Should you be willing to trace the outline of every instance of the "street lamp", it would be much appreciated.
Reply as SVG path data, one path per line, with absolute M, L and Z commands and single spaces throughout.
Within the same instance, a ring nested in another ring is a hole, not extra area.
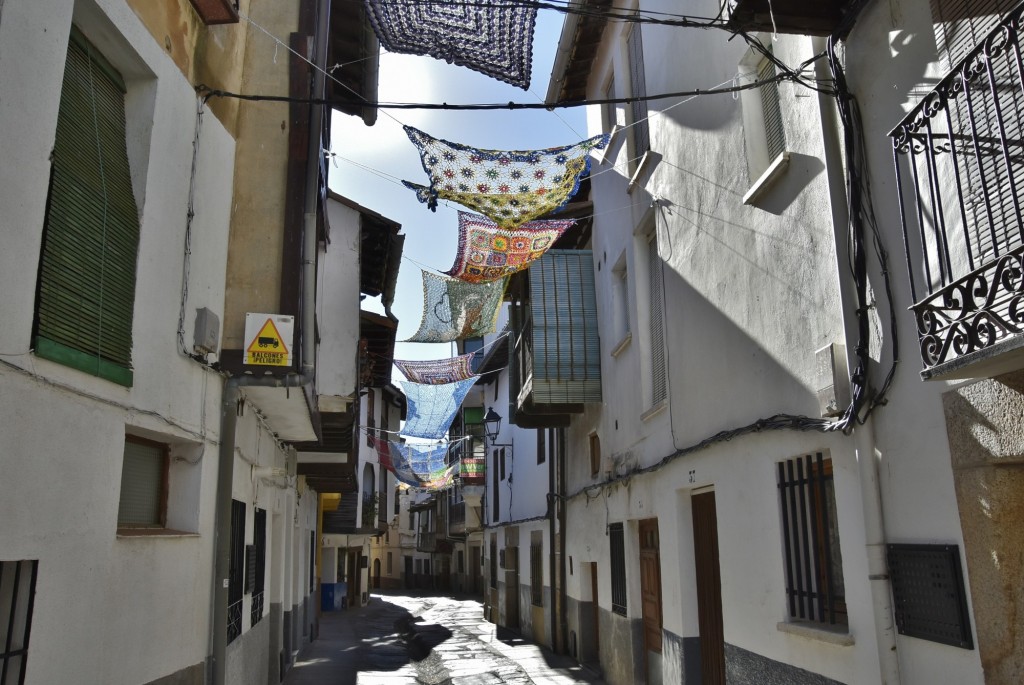
M 483 420 L 484 431 L 489 443 L 493 447 L 512 447 L 511 443 L 500 444 L 496 442 L 501 426 L 502 417 L 493 410 L 490 406 Z

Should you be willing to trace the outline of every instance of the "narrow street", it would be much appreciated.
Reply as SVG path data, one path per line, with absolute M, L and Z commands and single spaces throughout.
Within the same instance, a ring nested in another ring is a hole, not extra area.
M 481 603 L 474 599 L 433 596 L 414 596 L 396 593 L 374 593 L 366 607 L 338 612 L 325 612 L 321 617 L 319 638 L 302 652 L 284 680 L 285 685 L 351 685 L 394 685 L 410 683 L 466 685 L 604 683 L 601 679 L 580 667 L 569 657 L 554 654 L 484 620 Z

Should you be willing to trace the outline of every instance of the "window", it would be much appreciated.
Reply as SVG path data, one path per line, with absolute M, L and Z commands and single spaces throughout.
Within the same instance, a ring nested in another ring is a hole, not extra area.
M 614 343 L 611 354 L 616 357 L 631 337 L 630 333 L 628 297 L 628 270 L 625 251 L 620 256 L 612 271 L 613 276 L 611 280 L 612 288 L 612 339 Z
M 492 455 L 495 460 L 499 460 L 499 452 L 501 453 L 500 464 L 500 473 L 498 469 L 493 469 L 492 484 L 491 510 L 492 516 L 492 521 L 496 523 L 499 519 L 499 499 L 500 481 L 504 476 L 504 448 L 493 450 Z
M 228 609 L 227 642 L 231 642 L 242 633 L 242 602 L 244 591 L 245 547 L 245 533 L 246 503 L 232 499 L 231 518 L 229 581 L 228 592 Z
M 266 510 L 257 508 L 254 512 L 254 575 L 252 584 L 251 625 L 256 625 L 263 618 L 266 567 L 267 532 L 266 520 L 267 522 Z
M 456 569 L 457 573 L 465 573 L 465 555 L 463 550 L 457 550 L 457 560 Z
M 394 507 L 393 512 L 396 517 L 400 514 L 400 489 L 397 485 L 394 492 Z
M 646 88 L 641 29 L 641 24 L 634 24 L 627 39 L 627 45 L 630 74 L 630 96 L 635 99 L 629 104 L 630 122 L 628 141 L 630 160 L 630 174 L 634 173 L 639 165 L 642 158 L 650 148 L 648 118 L 648 108 L 646 100 L 640 99 L 646 97 Z
M 596 433 L 592 433 L 589 437 L 589 446 L 590 470 L 591 476 L 595 476 L 599 473 L 601 462 L 601 450 L 599 437 Z
M 388 486 L 389 472 L 382 467 L 380 470 L 376 506 L 379 523 L 386 525 L 388 518 L 387 513 L 388 509 L 387 505 L 388 503 L 387 499 L 389 490 Z
M 534 606 L 543 606 L 543 533 L 534 530 L 531 534 L 530 558 L 531 580 L 531 601 Z
M 119 529 L 148 528 L 164 528 L 167 520 L 169 449 L 167 445 L 127 435 L 125 439 L 117 525 Z
M 614 613 L 626 615 L 627 607 L 627 597 L 624 540 L 624 531 L 622 522 L 609 525 L 609 533 L 612 594 L 612 609 Z
M 619 108 L 617 103 L 606 103 L 601 106 L 602 122 L 602 130 L 607 133 L 610 133 L 613 127 L 620 123 L 618 117 Z M 607 100 L 611 100 L 615 99 L 615 79 L 613 73 L 609 78 L 606 86 L 603 91 L 603 99 Z
M 139 232 L 139 218 L 127 153 L 125 109 L 125 84 L 121 76 L 77 29 L 72 28 L 62 87 L 40 261 L 33 341 L 36 354 L 125 386 L 132 386 L 131 358 L 133 313 Z
M 938 0 L 930 0 L 937 49 L 944 62 L 944 70 L 950 70 L 959 62 L 993 30 L 1003 15 L 1016 6 L 1020 0 L 967 0 L 955 3 Z
M 847 616 L 831 460 L 818 453 L 787 460 L 778 464 L 778 479 L 783 535 L 787 598 L 790 618 L 826 624 L 847 624 Z
M 386 572 L 388 576 L 392 575 L 393 571 L 393 553 L 389 551 L 386 557 Z
M 367 395 L 367 414 L 366 418 L 367 432 L 367 446 L 373 447 L 373 442 L 372 438 L 376 435 L 375 426 L 375 393 L 373 389 L 369 389 Z M 383 436 L 382 439 L 387 439 L 387 436 Z
M 38 570 L 38 560 L 20 560 L 18 561 L 0 561 L 0 683 L 24 683 L 34 602 L 35 589 Z
M 657 234 L 657 230 L 652 230 L 647 239 L 649 302 L 649 334 L 651 361 L 650 366 L 651 399 L 650 406 L 654 407 L 667 398 L 667 378 L 663 305 L 662 300 L 662 261 L 659 254 Z
M 537 465 L 545 463 L 546 457 L 546 452 L 545 431 L 541 429 L 536 429 L 537 445 Z
M 751 187 L 743 198 L 744 203 L 753 204 L 784 170 L 788 161 L 784 124 L 781 109 L 779 83 L 774 80 L 777 76 L 776 64 L 762 52 L 750 49 L 740 62 L 739 70 L 741 84 L 760 83 L 759 88 L 743 91 L 740 95 L 742 106 L 745 148 L 748 170 L 748 176 Z M 770 41 L 761 42 L 770 45 Z
M 484 341 L 482 337 L 474 337 L 470 338 L 466 338 L 463 343 L 463 354 L 473 354 L 471 361 L 471 370 L 476 373 L 483 362 L 484 356 L 483 349 L 484 345 Z

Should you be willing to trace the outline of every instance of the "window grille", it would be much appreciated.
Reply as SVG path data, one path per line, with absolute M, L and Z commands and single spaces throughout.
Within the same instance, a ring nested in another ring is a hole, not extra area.
M 784 127 L 780 105 L 780 95 L 778 82 L 773 80 L 777 75 L 776 65 L 767 58 L 759 63 L 757 71 L 757 80 L 762 83 L 759 88 L 761 99 L 768 162 L 770 163 L 785 151 L 786 145 Z
M 642 99 L 646 96 L 646 88 L 641 29 L 640 24 L 634 24 L 627 40 L 627 47 L 629 59 L 631 96 L 635 99 L 630 102 L 631 122 L 631 139 L 633 143 L 631 169 L 635 169 L 640 159 L 650 148 L 647 101 Z
M 658 246 L 657 231 L 653 230 L 650 235 L 648 245 L 649 310 L 649 329 L 651 352 L 651 407 L 667 399 L 667 386 L 663 299 L 662 294 L 662 261 L 659 254 Z
M 266 526 L 267 517 L 266 510 L 256 508 L 254 514 L 254 537 L 255 567 L 252 588 L 251 625 L 256 625 L 262 619 L 263 615 L 265 588 L 266 560 L 267 539 Z
M 244 573 L 246 564 L 245 553 L 245 533 L 246 503 L 232 499 L 231 518 L 231 536 L 228 599 L 228 644 L 240 635 L 242 631 L 242 602 L 244 591 Z
M 169 450 L 167 445 L 129 436 L 125 436 L 117 528 L 163 528 L 166 522 Z
M 530 554 L 531 582 L 531 600 L 533 605 L 538 606 L 543 606 L 543 550 L 542 541 L 539 535 L 535 535 L 531 541 Z
M 122 77 L 81 33 L 72 26 L 61 93 L 40 262 L 33 342 L 36 354 L 128 387 L 132 385 L 131 357 L 139 220 L 127 152 L 124 94 L 126 90 Z
M 626 616 L 627 608 L 627 595 L 624 538 L 624 530 L 622 522 L 609 525 L 610 558 L 612 593 L 612 611 Z
M 0 683 L 20 684 L 24 683 L 34 602 L 35 589 L 38 570 L 38 561 L 34 560 L 0 561 Z
M 790 618 L 829 624 L 847 624 L 847 616 L 831 460 L 818 453 L 787 460 L 778 464 L 778 481 L 782 519 L 787 597 Z

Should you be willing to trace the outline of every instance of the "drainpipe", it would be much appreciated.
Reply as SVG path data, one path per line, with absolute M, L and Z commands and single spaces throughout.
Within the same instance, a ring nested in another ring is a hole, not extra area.
M 302 371 L 282 378 L 247 376 L 233 377 L 226 380 L 222 396 L 220 440 L 215 518 L 215 561 L 212 664 L 214 685 L 225 685 L 226 667 L 228 592 L 230 569 L 231 508 L 235 443 L 238 412 L 239 387 L 253 387 L 304 388 L 314 381 L 316 348 L 315 339 L 315 272 L 317 244 L 316 226 L 324 105 L 313 105 L 311 109 L 304 209 L 304 226 L 301 261 L 302 286 L 300 304 Z M 322 68 L 326 67 L 331 0 L 320 0 L 315 37 L 316 50 L 315 61 Z M 323 98 L 326 77 L 322 69 L 316 69 L 313 76 L 312 98 Z
M 879 661 L 879 673 L 881 685 L 900 685 L 900 675 L 885 546 L 886 538 L 879 485 L 879 464 L 876 455 L 873 420 L 869 417 L 863 425 L 854 428 L 853 437 L 863 511 L 866 553 L 875 632 Z M 857 321 L 851 318 L 849 303 L 857 301 L 856 287 L 847 269 L 840 267 L 849 262 L 845 240 L 845 231 L 849 221 L 849 209 L 847 203 L 845 158 L 840 138 L 842 130 L 836 111 L 836 104 L 830 96 L 819 95 L 819 108 L 822 124 L 822 133 L 836 247 L 839 288 L 844 315 L 843 322 L 847 339 L 857 340 Z M 817 78 L 832 78 L 825 60 L 817 60 L 815 68 Z M 826 38 L 812 38 L 812 48 L 816 53 L 826 51 Z M 856 359 L 847 359 L 849 368 L 854 368 Z M 855 346 L 847 345 L 848 354 L 852 354 Z

